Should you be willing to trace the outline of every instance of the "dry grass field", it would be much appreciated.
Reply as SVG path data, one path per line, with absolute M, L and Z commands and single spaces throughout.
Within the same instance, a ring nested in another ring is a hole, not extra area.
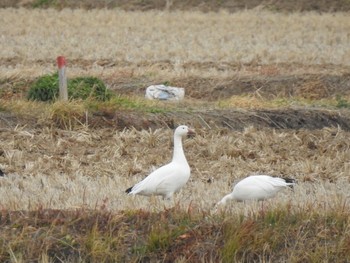
M 3 8 L 0 12 L 0 157 L 0 168 L 5 174 L 0 180 L 0 262 L 350 262 L 350 256 L 350 76 L 350 26 L 349 13 L 278 13 L 259 8 L 231 13 L 224 10 L 206 13 L 190 10 L 132 12 L 119 9 L 57 9 Z M 101 78 L 118 97 L 107 102 L 79 101 L 44 103 L 26 101 L 26 94 L 29 87 L 37 77 L 56 71 L 55 58 L 64 54 L 68 60 L 67 77 L 90 75 Z M 157 197 L 127 196 L 125 189 L 142 179 L 153 169 L 169 161 L 172 153 L 172 133 L 177 124 L 186 124 L 196 129 L 197 137 L 184 139 L 185 152 L 192 171 L 190 180 L 173 201 L 164 201 Z M 264 210 L 258 202 L 232 203 L 216 211 L 214 204 L 232 190 L 234 183 L 250 174 L 265 174 L 295 178 L 299 182 L 294 190 L 286 190 L 264 204 Z M 157 83 L 165 83 L 186 88 L 186 99 L 180 103 L 150 102 L 143 99 L 146 86 Z
M 8 63 L 1 64 L 0 77 L 10 77 L 19 74 L 35 76 L 55 70 L 54 60 L 57 54 L 64 54 L 69 61 L 81 60 L 94 63 L 88 73 L 106 76 L 118 74 L 112 64 L 124 62 L 125 71 L 130 70 L 136 76 L 148 74 L 160 74 L 164 77 L 171 76 L 185 77 L 189 75 L 200 76 L 231 76 L 235 73 L 243 76 L 245 65 L 271 65 L 287 64 L 314 65 L 315 69 L 309 68 L 312 74 L 321 66 L 336 65 L 350 66 L 349 59 L 350 54 L 349 39 L 350 26 L 348 13 L 326 13 L 322 14 L 312 13 L 298 13 L 286 14 L 263 11 L 244 11 L 232 14 L 223 11 L 218 13 L 180 12 L 129 12 L 114 10 L 92 10 L 88 11 L 79 9 L 58 11 L 53 9 L 0 9 L 1 19 L 1 45 L 0 56 L 6 61 L 15 59 L 16 67 L 9 67 Z M 191 63 L 198 64 L 213 63 L 212 68 L 190 67 Z M 85 67 L 76 68 L 73 66 L 70 70 L 71 74 L 81 74 Z M 307 73 L 295 66 L 293 73 Z M 279 67 L 270 69 L 270 74 L 278 73 Z M 231 64 L 241 66 L 240 72 L 234 67 L 225 66 Z M 138 63 L 138 68 L 129 67 Z M 161 71 L 163 62 L 165 68 Z M 338 74 L 343 73 L 340 69 Z

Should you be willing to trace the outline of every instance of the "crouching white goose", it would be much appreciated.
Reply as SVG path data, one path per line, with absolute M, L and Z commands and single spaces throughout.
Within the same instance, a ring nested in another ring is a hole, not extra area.
M 191 129 L 184 125 L 177 127 L 174 133 L 174 142 L 173 157 L 171 162 L 157 169 L 150 174 L 144 179 L 138 183 L 131 187 L 126 190 L 125 192 L 132 195 L 145 195 L 143 196 L 159 195 L 163 197 L 163 199 L 171 199 L 174 193 L 178 192 L 182 187 L 186 184 L 190 177 L 190 168 L 185 156 L 183 149 L 182 142 L 182 138 L 188 135 L 194 135 L 194 130 Z
M 249 200 L 255 200 L 262 201 L 266 199 L 274 197 L 277 193 L 287 187 L 293 187 L 296 183 L 295 179 L 274 177 L 266 175 L 253 175 L 239 181 L 233 188 L 233 191 L 229 194 L 223 197 L 220 202 L 217 203 L 217 205 L 225 205 L 228 200 L 244 201 Z

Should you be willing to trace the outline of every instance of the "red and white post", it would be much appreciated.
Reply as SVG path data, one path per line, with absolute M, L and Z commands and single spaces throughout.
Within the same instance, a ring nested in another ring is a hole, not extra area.
M 59 99 L 61 100 L 66 101 L 68 100 L 67 81 L 66 73 L 65 71 L 66 61 L 64 56 L 60 56 L 58 57 L 57 58 L 58 71 L 59 79 Z

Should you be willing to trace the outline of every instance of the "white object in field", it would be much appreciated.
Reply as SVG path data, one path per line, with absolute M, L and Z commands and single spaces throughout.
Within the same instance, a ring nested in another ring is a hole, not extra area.
M 194 130 L 191 129 L 184 125 L 177 127 L 174 133 L 174 142 L 173 157 L 171 162 L 155 170 L 144 179 L 138 183 L 124 191 L 129 194 L 136 195 L 136 194 L 141 195 L 148 196 L 155 195 L 159 195 L 163 197 L 163 199 L 168 199 L 172 198 L 173 194 L 177 192 L 186 184 L 190 177 L 190 168 L 185 156 L 183 149 L 182 142 L 182 138 L 190 134 L 194 134 Z
M 175 87 L 163 85 L 152 85 L 148 87 L 147 86 L 145 97 L 148 99 L 168 100 L 173 100 L 178 101 L 176 100 L 181 100 L 184 98 L 185 92 L 184 88 Z
M 274 177 L 266 175 L 252 175 L 241 180 L 233 187 L 233 191 L 229 194 L 223 197 L 221 201 L 216 205 L 225 205 L 228 200 L 244 201 L 249 200 L 254 200 L 261 201 L 270 198 L 274 197 L 277 193 L 287 187 L 293 187 L 296 183 L 295 179 Z

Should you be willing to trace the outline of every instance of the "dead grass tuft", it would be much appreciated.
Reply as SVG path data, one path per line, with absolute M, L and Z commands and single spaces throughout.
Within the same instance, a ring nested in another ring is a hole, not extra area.
M 305 84 L 301 86 L 296 95 L 307 99 L 314 99 L 319 100 L 323 98 L 327 98 L 329 97 L 329 93 L 327 90 L 327 88 L 322 81 L 318 80 L 316 80 L 314 81 L 305 83 Z
M 59 127 L 65 130 L 72 130 L 78 126 L 88 125 L 88 112 L 82 102 L 73 102 L 75 101 L 68 102 L 58 101 L 53 103 L 49 110 L 47 118 L 57 125 Z M 86 116 L 85 123 L 83 118 L 84 114 Z

